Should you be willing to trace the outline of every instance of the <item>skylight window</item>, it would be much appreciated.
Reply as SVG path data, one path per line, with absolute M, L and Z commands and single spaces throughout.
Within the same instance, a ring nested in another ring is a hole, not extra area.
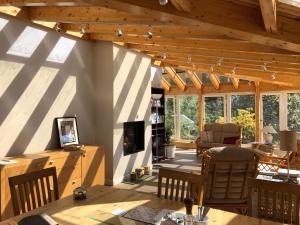
M 7 52 L 7 54 L 25 57 L 29 58 L 37 48 L 47 33 L 47 32 L 37 29 L 27 26 L 25 29 L 13 44 Z
M 8 20 L 0 18 L 0 31 L 5 27 L 8 22 Z
M 55 62 L 60 63 L 64 63 L 72 50 L 76 42 L 76 41 L 63 37 L 61 37 L 49 55 L 47 59 L 47 61 Z

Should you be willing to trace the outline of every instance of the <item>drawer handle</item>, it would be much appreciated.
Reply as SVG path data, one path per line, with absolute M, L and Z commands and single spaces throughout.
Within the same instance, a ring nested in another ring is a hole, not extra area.
M 76 180 L 74 180 L 73 179 L 72 184 L 76 184 Z
M 49 163 L 51 165 L 53 165 L 55 161 L 54 160 L 50 160 Z

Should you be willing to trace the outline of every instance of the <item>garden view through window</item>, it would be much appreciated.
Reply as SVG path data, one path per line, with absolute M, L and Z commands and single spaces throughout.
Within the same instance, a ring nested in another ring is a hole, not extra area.
M 244 94 L 223 94 L 211 96 L 203 96 L 203 108 L 202 110 L 204 123 L 232 123 L 241 124 L 243 128 L 243 143 L 250 143 L 255 141 L 256 120 L 255 113 L 255 93 L 246 93 Z M 300 93 L 291 93 L 281 92 L 279 93 L 262 93 L 260 101 L 261 101 L 261 118 L 260 125 L 261 129 L 266 126 L 272 125 L 277 132 L 277 134 L 273 134 L 273 143 L 278 144 L 280 130 L 291 130 L 300 131 Z M 183 140 L 195 140 L 199 135 L 198 95 L 184 96 L 167 96 L 165 101 L 166 107 L 166 127 L 172 131 L 172 139 Z M 261 131 L 261 139 L 263 142 L 263 135 Z

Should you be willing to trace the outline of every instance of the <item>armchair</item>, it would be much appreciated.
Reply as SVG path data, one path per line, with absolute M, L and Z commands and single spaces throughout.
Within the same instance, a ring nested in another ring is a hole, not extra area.
M 227 123 L 223 124 L 217 123 L 211 123 L 209 124 L 205 124 L 204 127 L 204 132 L 208 132 L 212 135 L 211 140 L 203 140 L 202 141 L 201 136 L 196 139 L 196 150 L 197 156 L 201 155 L 204 151 L 213 147 L 219 147 L 232 146 L 241 147 L 242 139 L 242 126 L 238 125 L 239 124 Z

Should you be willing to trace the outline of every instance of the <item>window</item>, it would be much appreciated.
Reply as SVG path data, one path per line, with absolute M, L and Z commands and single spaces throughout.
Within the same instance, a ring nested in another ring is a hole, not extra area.
M 273 134 L 273 143 L 278 143 L 279 141 L 280 121 L 280 95 L 278 94 L 269 94 L 267 95 L 262 95 L 262 117 L 263 115 L 262 127 L 260 128 L 266 127 L 264 126 L 272 125 L 273 127 L 277 132 L 277 134 Z
M 47 32 L 30 27 L 26 27 L 24 30 L 10 48 L 7 52 L 7 54 L 18 56 L 27 57 L 27 58 L 31 57 L 31 56 L 36 49 L 44 38 Z
M 205 123 L 224 122 L 225 115 L 224 104 L 225 99 L 224 96 L 207 96 L 205 97 L 204 98 L 204 113 L 205 111 L 204 117 Z
M 255 124 L 256 126 L 255 117 L 255 95 L 253 94 L 248 94 L 244 95 L 232 95 L 231 98 L 231 122 L 241 124 L 243 127 L 243 143 L 254 142 L 255 140 Z
M 191 140 L 193 140 L 197 138 L 198 134 L 198 96 L 180 96 L 179 98 L 180 112 L 180 118 L 179 116 L 180 124 L 180 139 Z
M 165 102 L 165 117 L 166 129 L 170 129 L 172 133 L 172 138 L 175 138 L 175 98 L 171 97 L 166 97 Z
M 288 93 L 287 96 L 287 118 L 288 129 L 298 131 L 300 131 L 300 93 Z

